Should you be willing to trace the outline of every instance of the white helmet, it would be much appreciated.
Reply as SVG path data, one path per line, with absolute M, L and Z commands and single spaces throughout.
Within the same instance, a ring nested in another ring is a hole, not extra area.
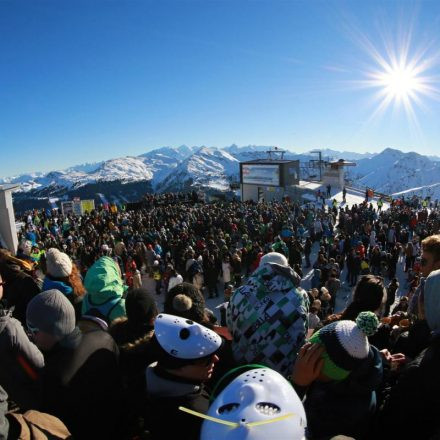
M 155 322 L 155 335 L 158 342 L 165 351 L 172 356 L 181 359 L 199 359 L 210 355 L 216 352 L 220 347 L 222 343 L 222 339 L 218 334 L 203 326 L 190 320 L 176 316 L 162 313 L 157 316 Z
M 294 440 L 305 439 L 305 430 L 307 425 L 305 412 L 301 401 L 290 383 L 276 371 L 268 368 L 260 368 L 246 371 L 233 380 L 217 397 L 209 408 L 208 415 L 220 422 L 204 419 L 201 431 L 201 440 L 250 440 L 285 439 Z
M 274 263 L 278 264 L 282 266 L 288 266 L 288 261 L 286 257 L 282 254 L 277 252 L 270 252 L 266 254 L 261 258 L 259 265 L 260 266 L 267 263 Z

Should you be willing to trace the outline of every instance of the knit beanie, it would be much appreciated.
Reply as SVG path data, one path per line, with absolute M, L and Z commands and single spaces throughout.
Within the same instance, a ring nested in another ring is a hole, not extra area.
M 325 351 L 322 356 L 324 360 L 324 364 L 321 372 L 330 379 L 338 381 L 344 379 L 364 361 L 368 357 L 370 346 L 367 337 L 373 335 L 377 330 L 379 321 L 376 315 L 372 312 L 367 311 L 359 314 L 355 322 L 347 320 L 336 321 L 324 327 L 317 332 L 310 338 L 310 342 L 319 344 L 325 346 Z
M 26 314 L 27 325 L 31 328 L 37 329 L 48 334 L 55 336 L 61 339 L 74 331 L 75 327 L 75 311 L 73 306 L 66 296 L 58 290 L 52 289 L 43 292 L 35 296 L 28 304 Z
M 183 317 L 194 321 L 200 323 L 205 321 L 205 300 L 201 292 L 192 284 L 184 282 L 173 287 L 166 295 L 164 306 L 164 313 Z
M 52 276 L 56 278 L 62 278 L 70 276 L 72 269 L 72 262 L 69 256 L 55 248 L 50 248 L 46 253 L 46 263 L 47 273 Z
M 282 254 L 277 252 L 269 252 L 262 257 L 259 264 L 261 267 L 263 264 L 270 263 L 274 263 L 278 264 L 282 266 L 288 266 L 288 262 L 286 257 Z
M 131 327 L 141 330 L 152 326 L 151 322 L 158 312 L 156 303 L 153 297 L 148 292 L 146 289 L 141 288 L 137 289 L 134 289 L 128 292 L 125 302 L 126 314 Z

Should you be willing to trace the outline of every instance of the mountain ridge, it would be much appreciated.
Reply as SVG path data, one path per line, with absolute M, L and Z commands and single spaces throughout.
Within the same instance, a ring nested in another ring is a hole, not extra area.
M 229 190 L 231 181 L 239 181 L 239 162 L 249 160 L 267 157 L 266 151 L 276 149 L 272 146 L 250 145 L 240 147 L 233 144 L 225 148 L 200 146 L 159 147 L 137 156 L 126 156 L 93 163 L 87 163 L 45 173 L 39 172 L 31 173 L 0 179 L 0 183 L 19 183 L 21 188 L 14 195 L 14 199 L 24 200 L 55 196 L 66 199 L 75 194 L 92 194 L 90 188 L 100 188 L 100 194 L 108 187 L 112 188 L 113 193 L 107 193 L 106 197 L 111 200 L 140 198 L 144 190 L 159 192 L 201 189 L 224 192 Z M 344 159 L 356 162 L 356 166 L 347 170 L 347 177 L 352 185 L 362 188 L 368 187 L 387 194 L 414 194 L 436 198 L 440 198 L 440 162 L 430 157 L 414 152 L 405 153 L 395 148 L 385 148 L 381 153 L 354 153 L 329 149 L 321 150 L 323 159 Z M 285 149 L 284 158 L 306 162 L 319 157 L 314 152 L 297 153 Z M 125 195 L 128 187 L 131 191 L 130 196 Z

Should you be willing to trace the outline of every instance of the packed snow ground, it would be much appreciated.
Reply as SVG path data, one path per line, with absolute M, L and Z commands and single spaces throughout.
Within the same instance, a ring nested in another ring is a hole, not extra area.
M 331 192 L 331 197 L 326 200 L 326 206 L 331 209 L 332 207 L 333 199 L 336 199 L 338 203 L 338 208 L 344 208 L 348 206 L 350 209 L 354 204 L 359 205 L 363 203 L 365 199 L 365 191 L 359 189 L 352 188 L 348 188 L 346 195 L 346 200 L 347 201 L 343 202 L 343 192 L 338 189 Z M 322 201 L 317 201 L 315 196 L 311 194 L 307 194 L 303 198 L 318 208 L 322 208 Z M 375 196 L 367 202 L 372 204 L 375 209 L 379 209 L 377 204 L 379 197 Z M 319 190 L 322 192 L 326 192 L 326 186 L 317 184 L 312 188 L 315 192 Z M 388 202 L 383 201 L 382 211 L 389 209 L 390 205 Z

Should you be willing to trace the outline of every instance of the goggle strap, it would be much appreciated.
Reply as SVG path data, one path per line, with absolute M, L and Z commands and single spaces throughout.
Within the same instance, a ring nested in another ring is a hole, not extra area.
M 226 421 L 221 419 L 210 416 L 207 415 L 193 410 L 180 406 L 178 409 L 182 411 L 200 418 L 211 421 L 217 423 L 226 425 L 235 428 L 241 425 L 238 424 L 238 423 Z
M 273 423 L 284 420 L 291 417 L 296 415 L 293 413 L 289 413 L 282 416 L 276 417 L 271 419 L 253 422 L 241 424 L 234 422 L 227 421 L 222 419 L 210 416 L 181 406 L 177 409 L 200 418 L 211 421 L 217 423 L 226 425 L 231 427 L 236 428 L 240 426 L 252 427 L 257 426 Z

